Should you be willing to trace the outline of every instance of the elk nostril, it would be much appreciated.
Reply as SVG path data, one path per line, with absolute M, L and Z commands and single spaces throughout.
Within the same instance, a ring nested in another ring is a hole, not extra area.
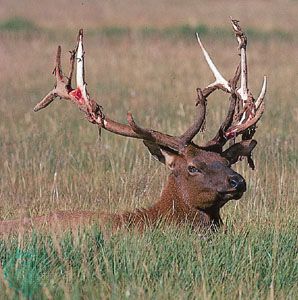
M 229 183 L 232 188 L 238 191 L 245 191 L 246 187 L 246 185 L 244 179 L 243 180 L 242 176 L 238 175 L 234 175 L 229 178 Z
M 233 188 L 237 188 L 238 182 L 238 181 L 234 179 L 230 179 L 229 183 L 230 181 L 230 186 Z

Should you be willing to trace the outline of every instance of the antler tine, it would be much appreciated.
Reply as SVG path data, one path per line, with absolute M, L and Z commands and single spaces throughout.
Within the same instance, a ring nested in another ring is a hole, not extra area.
M 84 99 L 88 102 L 89 100 L 89 95 L 87 91 L 85 79 L 85 71 L 84 56 L 83 37 L 83 29 L 80 29 L 79 32 L 78 38 L 78 42 L 76 58 L 76 70 L 77 70 L 76 74 L 77 88 L 81 90 L 83 94 Z
M 265 75 L 264 78 L 262 88 L 259 96 L 255 102 L 256 109 L 258 110 L 260 106 L 264 99 L 266 93 L 267 85 L 267 78 Z
M 198 33 L 196 33 L 197 40 L 200 47 L 202 51 L 206 61 L 212 72 L 215 78 L 215 81 L 212 83 L 208 85 L 206 89 L 214 87 L 215 89 L 220 88 L 226 91 L 231 92 L 231 88 L 228 82 L 221 74 L 216 67 L 205 48 L 202 43 L 201 41 Z
M 70 70 L 69 72 L 67 84 L 69 88 L 71 88 L 72 78 L 74 69 L 74 65 L 76 54 L 76 50 L 71 50 L 73 51 L 69 51 L 71 55 L 70 56 Z
M 58 46 L 56 56 L 56 61 L 54 71 L 53 71 L 56 77 L 57 82 L 63 78 L 62 70 L 61 65 L 61 46 Z
M 207 99 L 206 98 L 203 94 L 202 90 L 198 88 L 197 91 L 198 99 L 196 104 L 197 108 L 198 115 L 196 120 L 195 121 L 192 126 L 185 131 L 180 137 L 180 148 L 182 148 L 189 144 L 195 136 L 200 130 L 205 121 Z
M 228 111 L 225 119 L 222 123 L 217 133 L 214 137 L 214 138 L 207 142 L 206 146 L 204 147 L 215 147 L 217 148 L 220 153 L 222 149 L 222 148 L 228 140 L 225 133 L 227 129 L 231 126 L 237 103 L 237 96 L 234 92 L 230 97 L 230 103 Z
M 63 75 L 62 76 L 61 61 L 61 46 L 58 46 L 56 55 L 55 60 L 55 66 L 53 72 L 54 76 L 55 74 L 56 81 L 55 86 L 39 103 L 34 107 L 34 111 L 36 112 L 46 107 L 57 97 L 57 93 L 56 89 L 59 81 L 62 79 Z
M 146 141 L 150 141 L 158 144 L 164 146 L 168 147 L 174 150 L 180 150 L 181 148 L 181 144 L 180 139 L 151 129 L 147 129 L 143 128 L 136 124 L 135 120 L 130 112 L 128 112 L 127 115 L 127 120 L 132 130 L 141 138 Z
M 241 64 L 239 63 L 236 69 L 234 76 L 230 81 L 229 79 L 229 83 L 231 87 L 232 91 L 234 91 L 235 92 L 237 85 L 238 82 L 241 74 Z
M 231 138 L 235 137 L 240 134 L 244 134 L 246 130 L 247 130 L 255 126 L 260 119 L 264 112 L 265 108 L 264 102 L 262 102 L 259 107 L 254 116 L 255 117 L 253 117 L 242 123 L 237 124 L 230 127 L 225 133 L 227 140 Z M 253 136 L 251 135 L 247 135 L 251 138 Z
M 240 77 L 240 87 L 237 92 L 239 93 L 243 102 L 243 106 L 244 106 L 244 102 L 247 101 L 248 97 L 248 76 L 247 61 L 246 50 L 247 42 L 247 38 L 240 26 L 238 20 L 233 19 L 230 16 L 231 20 L 232 26 L 236 36 L 238 43 L 240 51 L 241 76 Z
M 54 91 L 50 91 L 38 104 L 37 103 L 33 110 L 36 112 L 48 106 L 56 97 L 56 95 L 52 92 Z

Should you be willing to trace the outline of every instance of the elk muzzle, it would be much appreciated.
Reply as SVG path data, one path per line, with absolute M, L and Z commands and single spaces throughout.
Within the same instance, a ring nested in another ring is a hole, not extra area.
M 225 190 L 222 189 L 218 191 L 223 199 L 225 200 L 229 200 L 233 199 L 237 200 L 241 198 L 243 194 L 246 190 L 246 183 L 244 178 L 239 174 L 231 170 L 234 174 L 229 175 L 227 179 L 227 189 Z

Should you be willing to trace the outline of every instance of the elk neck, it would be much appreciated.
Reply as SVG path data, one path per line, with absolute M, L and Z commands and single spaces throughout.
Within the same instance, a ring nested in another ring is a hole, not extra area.
M 207 209 L 203 209 L 195 208 L 190 205 L 191 201 L 188 194 L 181 187 L 182 185 L 180 181 L 185 179 L 179 177 L 171 174 L 162 192 L 159 200 L 152 206 L 146 209 L 138 209 L 132 212 L 127 212 L 117 216 L 117 222 L 120 227 L 124 224 L 131 226 L 136 226 L 142 228 L 146 226 L 154 225 L 160 222 L 173 223 L 179 224 L 186 223 L 195 228 L 201 228 L 205 229 L 210 228 L 214 229 L 221 225 L 222 221 L 219 214 L 220 207 L 218 206 L 211 207 Z

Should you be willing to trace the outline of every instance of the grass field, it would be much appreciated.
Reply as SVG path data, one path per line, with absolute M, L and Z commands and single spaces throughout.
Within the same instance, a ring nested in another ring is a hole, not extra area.
M 62 45 L 66 67 L 68 51 L 73 48 L 78 28 L 85 27 L 85 39 L 88 89 L 104 108 L 105 112 L 117 120 L 124 121 L 128 110 L 133 112 L 140 124 L 173 134 L 183 133 L 194 113 L 195 88 L 206 86 L 212 78 L 195 41 L 194 32 L 199 31 L 204 42 L 225 77 L 233 75 L 237 62 L 237 46 L 229 22 L 229 15 L 239 19 L 248 36 L 249 84 L 255 96 L 259 92 L 263 74 L 268 74 L 268 90 L 266 100 L 266 112 L 255 135 L 259 143 L 254 154 L 256 170 L 252 171 L 242 162 L 235 168 L 246 178 L 248 189 L 241 201 L 228 203 L 221 212 L 227 229 L 202 240 L 188 228 L 158 228 L 141 234 L 120 232 L 106 241 L 96 228 L 73 236 L 67 232 L 63 238 L 54 235 L 36 234 L 0 240 L 0 299 L 28 298 L 33 299 L 275 299 L 296 299 L 298 292 L 297 234 L 298 230 L 297 164 L 298 92 L 297 70 L 298 26 L 298 1 L 240 1 L 236 3 L 221 1 L 107 1 L 99 4 L 95 1 L 1 1 L 0 20 L 0 82 L 1 86 L 0 111 L 0 219 L 4 220 L 24 216 L 36 216 L 59 210 L 93 209 L 113 212 L 149 206 L 158 198 L 168 173 L 165 167 L 153 160 L 140 141 L 131 140 L 103 132 L 102 141 L 98 142 L 97 131 L 72 105 L 58 101 L 39 113 L 33 113 L 32 108 L 52 87 L 54 81 L 51 74 L 57 44 Z M 206 140 L 214 134 L 226 111 L 228 97 L 216 92 L 208 101 L 207 130 L 197 138 L 196 142 Z

